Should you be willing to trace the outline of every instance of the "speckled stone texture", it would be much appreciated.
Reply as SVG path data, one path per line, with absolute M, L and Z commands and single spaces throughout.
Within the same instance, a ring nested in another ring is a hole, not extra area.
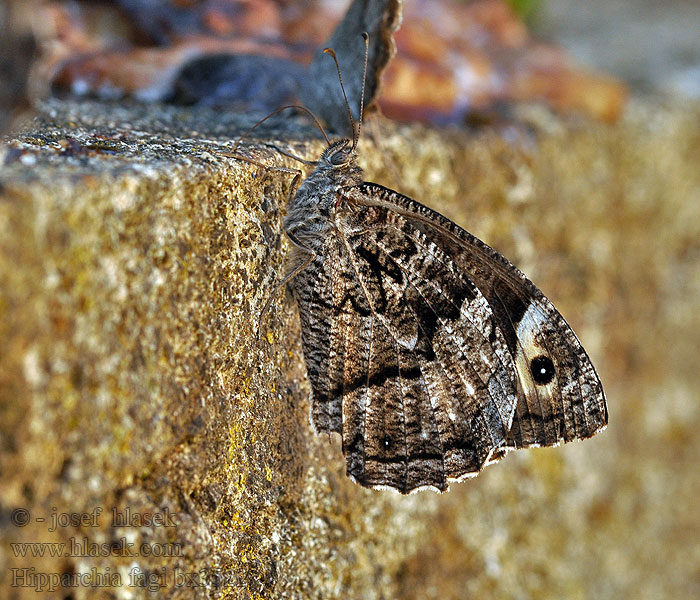
M 280 292 L 256 337 L 258 316 L 283 268 L 288 245 L 280 226 L 291 176 L 221 156 L 251 117 L 183 110 L 53 101 L 0 151 L 0 597 L 33 599 L 42 584 L 46 596 L 80 598 L 554 598 L 693 597 L 700 594 L 700 514 L 695 507 L 700 491 L 700 372 L 700 107 L 637 98 L 617 126 L 556 118 L 535 108 L 522 113 L 518 124 L 468 133 L 368 122 L 359 157 L 368 177 L 437 208 L 505 254 L 530 275 L 573 325 L 596 365 L 609 397 L 609 430 L 584 443 L 516 453 L 444 495 L 426 492 L 406 497 L 361 488 L 346 479 L 338 440 L 311 434 L 298 320 L 292 299 Z M 263 140 L 310 157 L 322 149 L 316 134 L 291 117 L 247 149 L 261 161 L 292 166 Z M 62 542 L 70 545 L 36 556 L 18 556 L 17 542 Z M 81 522 L 68 516 L 51 532 L 55 513 L 86 515 Z M 125 517 L 130 508 L 132 524 L 112 523 L 112 510 Z M 19 525 L 17 507 L 29 510 L 29 524 Z M 151 512 L 165 515 L 163 523 L 144 523 Z M 59 576 L 74 587 L 49 587 Z

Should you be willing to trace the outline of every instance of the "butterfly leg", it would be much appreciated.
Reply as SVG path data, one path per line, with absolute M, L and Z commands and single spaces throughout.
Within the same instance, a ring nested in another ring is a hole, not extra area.
M 267 164 L 234 152 L 233 153 L 225 152 L 219 152 L 218 155 L 221 156 L 235 159 L 252 164 L 267 170 L 273 170 L 282 172 L 295 174 L 295 180 L 301 177 L 302 172 L 298 169 Z
M 300 252 L 307 255 L 303 261 L 286 275 L 282 279 L 275 287 L 272 293 L 265 304 L 258 319 L 257 336 L 259 340 L 262 326 L 262 321 L 268 310 L 278 291 L 282 287 L 310 264 L 316 256 L 314 252 L 295 241 L 289 236 L 290 240 L 294 246 L 296 253 Z M 267 169 L 271 169 L 287 173 L 293 173 L 294 177 L 290 185 L 287 203 L 288 204 L 295 195 L 301 183 L 302 170 L 268 165 L 236 153 L 222 153 L 223 156 L 231 157 Z
M 290 235 L 289 238 L 294 247 L 293 254 L 295 258 L 300 254 L 305 257 L 297 266 L 291 269 L 275 286 L 270 296 L 266 302 L 262 310 L 258 320 L 258 326 L 257 337 L 259 338 L 263 319 L 279 290 L 306 268 L 316 258 L 317 254 L 310 249 L 298 243 Z
M 297 161 L 307 165 L 316 166 L 318 163 L 318 161 L 307 160 L 300 157 L 296 155 L 281 149 L 277 145 L 273 144 L 264 144 L 273 149 L 280 154 Z

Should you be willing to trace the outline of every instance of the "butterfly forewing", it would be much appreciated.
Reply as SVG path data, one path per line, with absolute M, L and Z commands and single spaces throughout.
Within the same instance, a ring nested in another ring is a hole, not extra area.
M 364 184 L 353 191 L 354 202 L 374 207 L 380 206 L 399 214 L 445 253 L 453 262 L 456 268 L 473 282 L 486 298 L 516 367 L 517 376 L 514 381 L 518 389 L 518 402 L 507 438 L 507 447 L 516 448 L 538 445 L 554 445 L 561 442 L 590 437 L 607 424 L 607 408 L 601 384 L 593 366 L 573 331 L 547 298 L 512 264 L 491 248 L 441 215 L 407 197 L 375 184 Z

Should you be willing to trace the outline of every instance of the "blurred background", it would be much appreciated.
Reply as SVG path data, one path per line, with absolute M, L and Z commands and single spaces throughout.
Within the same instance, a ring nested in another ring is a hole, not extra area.
M 663 92 L 691 99 L 700 97 L 700 6 L 696 0 L 676 0 L 669 2 L 654 0 L 593 0 L 585 3 L 573 0 L 541 0 L 531 11 L 532 24 L 535 31 L 561 44 L 583 64 L 606 71 L 622 79 L 635 90 L 649 92 Z
M 406 3 L 403 25 L 396 35 L 398 54 L 386 73 L 380 104 L 388 117 L 448 124 L 502 112 L 515 101 L 542 101 L 564 112 L 578 111 L 609 121 L 617 118 L 624 104 L 625 85 L 639 91 L 667 93 L 689 98 L 700 97 L 699 3 L 693 0 L 678 0 L 671 3 L 642 0 L 599 0 L 583 3 L 572 0 L 491 0 L 430 2 L 417 0 Z M 221 57 L 260 56 L 306 66 L 330 33 L 329 23 L 338 23 L 348 3 L 335 0 L 215 0 L 189 1 L 165 0 L 135 1 L 5 0 L 0 9 L 2 36 L 0 105 L 7 119 L 28 107 L 30 101 L 54 93 L 111 99 L 162 100 L 184 104 L 234 105 L 271 110 L 297 94 L 304 71 L 286 66 L 267 79 L 260 75 L 266 69 L 245 61 L 234 64 Z M 200 60 L 215 57 L 219 62 L 207 62 L 204 76 Z

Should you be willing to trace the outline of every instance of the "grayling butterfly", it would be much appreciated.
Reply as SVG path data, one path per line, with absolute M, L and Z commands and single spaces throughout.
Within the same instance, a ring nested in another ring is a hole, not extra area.
M 331 141 L 289 202 L 284 228 L 292 244 L 291 269 L 282 283 L 290 283 L 299 308 L 305 361 L 311 388 L 311 421 L 317 433 L 340 433 L 349 476 L 364 487 L 392 488 L 404 494 L 423 488 L 447 489 L 449 482 L 477 475 L 485 466 L 501 459 L 511 449 L 553 445 L 590 437 L 607 426 L 608 413 L 603 390 L 594 368 L 572 329 L 541 291 L 504 257 L 442 215 L 397 192 L 363 180 L 363 172 L 355 163 L 361 120 L 355 123 L 347 106 L 354 137 Z

